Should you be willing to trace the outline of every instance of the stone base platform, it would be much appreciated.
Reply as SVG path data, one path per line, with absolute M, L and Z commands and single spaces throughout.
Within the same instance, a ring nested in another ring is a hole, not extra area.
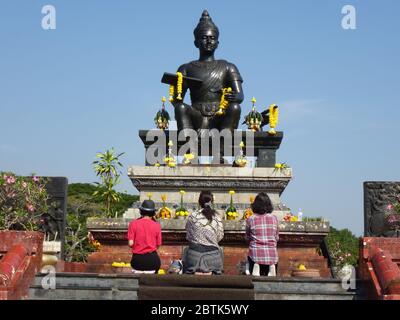
M 324 244 L 324 239 L 329 231 L 329 223 L 325 222 L 280 222 L 280 239 L 278 245 L 279 262 L 278 267 L 278 276 L 285 277 L 291 277 L 292 271 L 296 269 L 299 264 L 304 264 L 307 268 L 319 270 L 322 278 L 332 278 L 327 251 Z M 91 254 L 88 259 L 88 263 L 92 272 L 114 273 L 119 271 L 111 267 L 112 262 L 130 262 L 131 256 L 126 237 L 129 221 L 122 219 L 88 219 L 88 229 L 101 244 L 101 250 Z M 220 244 L 224 251 L 224 273 L 230 275 L 244 274 L 248 247 L 244 237 L 245 221 L 224 221 L 225 236 Z M 162 229 L 163 245 L 158 249 L 162 262 L 162 268 L 166 270 L 172 260 L 181 259 L 183 250 L 188 244 L 186 240 L 185 225 L 185 220 L 160 220 Z

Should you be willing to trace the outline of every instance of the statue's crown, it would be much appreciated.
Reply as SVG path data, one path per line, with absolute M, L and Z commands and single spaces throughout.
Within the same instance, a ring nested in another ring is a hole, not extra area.
M 194 30 L 194 36 L 197 37 L 200 33 L 201 31 L 206 30 L 212 30 L 216 32 L 217 34 L 217 36 L 219 36 L 219 32 L 218 28 L 214 23 L 211 18 L 207 10 L 204 10 L 198 24 Z

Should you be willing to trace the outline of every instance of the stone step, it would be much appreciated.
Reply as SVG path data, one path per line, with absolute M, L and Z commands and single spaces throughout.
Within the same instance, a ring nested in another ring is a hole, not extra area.
M 91 264 L 110 264 L 113 262 L 124 262 L 126 263 L 131 261 L 132 257 L 132 253 L 126 252 L 127 253 L 115 252 L 95 252 L 88 256 L 88 263 Z
M 287 255 L 279 253 L 279 260 L 282 261 L 325 261 L 326 259 L 325 257 L 316 255 L 306 255 L 308 256 L 303 255 L 295 256 L 291 255 Z
M 299 261 L 301 260 L 293 261 L 284 261 L 280 260 L 278 266 L 279 264 L 279 268 L 286 269 L 284 268 L 297 269 L 300 264 L 302 264 L 306 266 L 306 268 L 324 268 L 328 267 L 328 264 L 326 260 L 324 261 L 319 260 L 315 261 L 305 260 Z
M 280 277 L 291 278 L 293 269 L 288 269 L 290 268 L 285 269 L 279 268 L 278 273 L 278 274 Z M 321 278 L 332 278 L 331 270 L 328 268 L 319 268 Z
M 355 300 L 355 293 L 342 293 L 338 294 L 326 292 L 326 293 L 321 292 L 317 294 L 311 293 L 285 292 L 287 293 L 255 293 L 255 300 Z
M 120 290 L 138 290 L 138 278 L 133 276 L 134 277 L 129 277 L 122 275 L 103 275 L 99 276 L 95 275 L 79 274 L 73 275 L 69 274 L 55 273 L 56 284 L 56 288 L 60 287 L 67 288 L 87 288 L 110 289 L 114 288 Z M 41 287 L 43 282 L 47 283 L 47 277 L 50 275 L 44 274 L 38 274 L 35 278 L 33 286 Z
M 313 279 L 291 278 L 283 278 L 277 277 L 275 278 L 261 278 L 253 280 L 255 291 L 255 299 L 258 300 L 352 300 L 356 297 L 355 292 L 343 288 L 340 280 L 334 279 Z
M 289 253 L 283 252 L 278 250 L 278 255 L 280 260 L 295 260 L 314 259 L 326 259 L 326 257 L 318 255 L 319 254 L 307 252 L 293 253 Z
M 316 279 L 294 278 L 288 278 L 274 277 L 266 278 L 254 278 L 253 282 L 255 291 L 259 293 L 314 293 L 312 294 L 321 293 L 333 293 L 337 294 L 347 292 L 342 287 L 342 281 L 335 279 Z
M 80 289 L 64 287 L 60 287 L 55 290 L 46 290 L 40 287 L 31 287 L 29 290 L 29 299 L 32 300 L 136 300 L 138 299 L 136 290 L 117 290 L 104 288 L 102 289 L 96 288 L 92 288 L 88 287 L 84 289 L 80 288 Z
M 138 300 L 137 292 L 139 288 L 138 279 L 138 275 L 117 275 L 70 273 L 56 273 L 56 290 L 47 290 L 42 287 L 42 282 L 45 278 L 46 274 L 38 274 L 35 279 L 34 283 L 29 290 L 29 299 L 36 300 Z M 294 278 L 270 277 L 253 277 L 255 298 L 259 300 L 350 300 L 355 298 L 355 293 L 342 288 L 341 281 L 336 279 L 316 279 Z
M 31 286 L 29 292 L 29 299 L 36 300 L 137 300 L 138 280 L 138 276 L 134 275 L 114 274 L 98 274 L 76 273 L 56 273 L 55 276 L 56 281 L 55 285 L 55 289 L 43 289 L 42 282 L 48 284 L 47 277 L 50 275 L 41 273 L 36 275 L 34 282 Z

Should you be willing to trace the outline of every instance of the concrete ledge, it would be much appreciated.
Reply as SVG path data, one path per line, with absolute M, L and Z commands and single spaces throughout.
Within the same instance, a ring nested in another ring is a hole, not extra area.
M 329 222 L 289 222 L 283 221 L 279 223 L 280 233 L 306 233 L 325 234 L 329 233 L 329 229 L 330 227 Z M 114 230 L 127 231 L 130 221 L 122 218 L 87 218 L 87 229 L 95 231 L 105 231 Z M 174 219 L 170 219 L 166 220 L 159 220 L 162 230 L 185 230 L 186 220 Z M 245 220 L 231 221 L 227 220 L 223 220 L 224 228 L 225 231 L 245 231 Z

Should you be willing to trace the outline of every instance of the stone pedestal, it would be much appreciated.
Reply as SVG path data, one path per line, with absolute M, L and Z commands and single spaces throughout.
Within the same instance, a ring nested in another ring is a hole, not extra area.
M 239 153 L 239 145 L 242 140 L 245 143 L 244 154 L 256 158 L 256 167 L 274 167 L 276 160 L 276 152 L 279 148 L 283 138 L 283 132 L 277 132 L 276 135 L 270 135 L 266 132 L 256 132 L 239 130 L 235 130 L 232 134 L 229 132 L 219 134 L 211 131 L 210 134 L 199 138 L 195 135 L 189 136 L 187 133 L 170 130 L 140 130 L 139 135 L 145 147 L 145 157 L 148 151 L 157 153 L 159 151 L 162 158 L 168 153 L 168 144 L 169 140 L 173 141 L 174 145 L 172 150 L 174 155 L 183 155 L 178 151 L 186 152 L 181 148 L 191 140 L 191 146 L 197 149 L 196 155 L 201 156 L 210 156 L 209 150 L 212 150 L 212 146 L 218 144 L 223 147 L 228 146 L 225 150 L 229 150 L 229 153 L 234 156 Z M 152 165 L 155 163 L 149 163 L 148 158 L 144 157 L 146 165 Z
M 280 197 L 292 177 L 292 170 L 289 168 L 278 170 L 274 168 L 238 168 L 222 166 L 210 166 L 194 165 L 192 166 L 179 166 L 175 168 L 166 167 L 134 166 L 129 167 L 128 174 L 133 184 L 140 192 L 140 202 L 148 198 L 148 194 L 152 193 L 152 199 L 158 207 L 162 206 L 161 195 L 167 195 L 167 205 L 172 208 L 178 206 L 180 202 L 180 190 L 185 190 L 184 201 L 184 205 L 190 211 L 195 211 L 198 207 L 198 199 L 199 195 L 202 190 L 209 190 L 213 193 L 215 198 L 214 203 L 216 209 L 222 216 L 230 202 L 230 196 L 229 191 L 234 190 L 233 200 L 236 208 L 239 212 L 241 218 L 244 212 L 250 205 L 250 196 L 254 197 L 261 192 L 266 192 L 269 196 L 273 204 L 275 211 L 274 213 L 281 218 L 288 209 L 283 206 L 281 202 Z M 134 218 L 139 212 L 133 208 L 125 217 Z
M 232 132 L 227 130 L 219 131 L 211 130 L 198 133 L 192 130 L 173 131 L 151 130 L 140 130 L 139 135 L 145 147 L 146 161 L 146 166 L 130 166 L 127 173 L 133 184 L 140 193 L 140 200 L 124 214 L 125 218 L 139 218 L 139 204 L 151 195 L 151 199 L 156 202 L 156 207 L 161 208 L 163 204 L 161 199 L 162 195 L 166 195 L 166 205 L 172 209 L 179 208 L 181 199 L 180 190 L 185 190 L 184 206 L 190 213 L 198 209 L 198 200 L 201 190 L 210 190 L 214 195 L 214 209 L 223 216 L 230 203 L 231 198 L 229 191 L 234 189 L 233 203 L 239 214 L 239 219 L 243 217 L 245 210 L 250 207 L 250 198 L 261 192 L 266 192 L 271 199 L 274 209 L 274 214 L 281 218 L 290 210 L 281 203 L 280 197 L 293 176 L 291 168 L 275 169 L 276 153 L 283 139 L 283 133 L 278 131 L 276 135 L 270 135 L 266 132 L 257 132 L 237 130 Z M 198 164 L 186 165 L 178 164 L 173 168 L 163 165 L 157 167 L 149 164 L 149 153 L 160 155 L 162 160 L 167 153 L 169 140 L 173 142 L 171 152 L 175 156 L 184 154 L 188 151 L 187 147 L 194 147 L 195 150 L 189 149 L 196 156 L 209 156 L 213 146 L 217 144 L 216 151 L 223 149 L 224 155 L 229 154 L 235 156 L 240 152 L 240 142 L 244 143 L 243 151 L 246 156 L 256 157 L 255 167 L 234 167 L 230 164 Z
M 61 242 L 59 241 L 45 241 L 44 240 L 43 245 L 43 246 L 42 268 L 45 267 L 44 271 L 46 271 L 48 266 L 55 266 L 60 259 L 61 247 Z

